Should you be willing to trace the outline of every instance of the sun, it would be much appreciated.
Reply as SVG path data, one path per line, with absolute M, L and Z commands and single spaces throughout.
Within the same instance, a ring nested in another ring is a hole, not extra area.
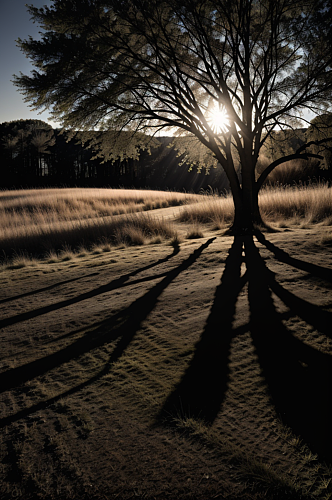
M 227 114 L 225 110 L 223 109 L 215 108 L 209 112 L 208 117 L 208 122 L 213 132 L 218 133 L 226 131 L 228 127 L 229 123 Z

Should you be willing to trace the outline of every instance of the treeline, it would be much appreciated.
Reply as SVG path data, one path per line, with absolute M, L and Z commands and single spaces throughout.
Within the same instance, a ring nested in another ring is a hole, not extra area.
M 208 172 L 189 171 L 188 166 L 182 163 L 175 150 L 169 147 L 172 137 L 158 137 L 158 147 L 153 147 L 150 152 L 142 150 L 138 159 L 129 159 L 103 162 L 102 158 L 96 158 L 96 151 L 85 146 L 76 139 L 69 140 L 68 135 L 50 127 L 47 123 L 40 120 L 19 120 L 0 124 L 0 188 L 7 188 L 55 186 L 97 186 L 149 188 L 183 190 L 197 192 L 210 186 L 219 191 L 228 190 L 228 183 L 222 167 L 213 168 Z M 295 163 L 277 169 L 271 176 L 271 181 L 285 183 L 295 181 L 306 181 L 310 178 L 321 176 L 331 179 L 331 153 L 324 163 L 315 161 Z M 298 130 L 296 134 L 289 135 L 279 132 L 273 143 L 267 145 L 261 157 L 261 169 L 272 160 L 296 150 L 307 139 L 306 130 Z M 320 171 L 323 165 L 325 172 Z
M 83 146 L 81 142 L 76 139 L 68 140 L 68 135 L 57 129 L 53 130 L 47 123 L 39 120 L 20 120 L 0 124 L 0 188 L 48 186 L 109 186 L 116 187 L 120 186 L 141 188 L 146 187 L 162 189 L 186 190 L 195 192 L 213 185 L 216 189 L 223 190 L 227 188 L 228 184 L 222 168 L 213 169 L 208 173 L 188 172 L 188 166 L 182 165 L 176 151 L 169 146 L 173 138 L 163 137 L 157 139 L 159 146 L 152 148 L 150 154 L 147 150 L 141 152 L 138 160 L 132 159 L 103 162 L 102 158 L 95 158 L 96 154 L 94 150 Z

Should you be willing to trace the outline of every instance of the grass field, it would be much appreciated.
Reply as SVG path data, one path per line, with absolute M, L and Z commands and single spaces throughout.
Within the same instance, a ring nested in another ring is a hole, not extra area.
M 164 217 L 160 216 L 162 209 L 181 206 L 183 210 L 169 211 L 170 214 L 178 214 L 173 219 L 191 225 L 185 237 L 194 237 L 204 234 L 200 224 L 210 224 L 215 229 L 225 229 L 231 224 L 234 212 L 232 198 L 228 196 L 220 197 L 212 193 L 200 195 L 145 190 L 103 189 L 70 189 L 56 189 L 9 191 L 0 191 L 0 246 L 2 253 L 1 259 L 3 263 L 14 262 L 23 264 L 32 257 L 42 258 L 50 260 L 68 258 L 74 253 L 82 253 L 93 250 L 107 251 L 112 247 L 122 245 L 140 245 L 178 238 L 178 231 L 168 215 Z M 276 227 L 291 225 L 303 226 L 313 223 L 323 223 L 328 227 L 332 225 L 332 190 L 326 183 L 313 186 L 297 186 L 282 188 L 267 188 L 260 194 L 260 203 L 263 219 Z
M 104 190 L 66 190 L 1 192 L 2 220 L 7 220 L 6 236 L 0 240 L 5 256 L 1 269 L 0 312 L 0 499 L 45 500 L 195 500 L 332 499 L 332 435 L 331 424 L 332 337 L 331 188 L 323 186 L 263 192 L 260 199 L 264 219 L 279 230 L 275 233 L 233 238 L 224 234 L 231 217 L 231 199 L 213 196 L 166 193 L 152 193 Z M 104 214 L 82 206 L 98 206 L 102 196 L 107 207 L 119 193 L 129 206 L 137 198 L 140 212 Z M 114 218 L 109 231 L 89 240 L 84 231 L 70 241 L 68 234 L 78 234 L 73 221 L 95 221 Z M 45 248 L 46 234 L 38 232 L 38 216 L 43 210 L 50 213 L 49 236 L 55 243 Z M 84 201 L 76 213 L 73 207 L 76 193 Z M 130 226 L 143 239 L 129 240 Z M 56 209 L 56 199 L 65 208 L 71 198 L 72 209 Z M 113 235 L 125 226 L 126 230 L 118 240 Z

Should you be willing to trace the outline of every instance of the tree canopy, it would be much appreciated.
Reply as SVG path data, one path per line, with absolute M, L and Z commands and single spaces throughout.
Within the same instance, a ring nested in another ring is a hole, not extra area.
M 238 230 L 251 228 L 253 223 L 259 223 L 258 191 L 266 172 L 256 179 L 256 167 L 261 149 L 275 130 L 292 127 L 298 119 L 305 120 L 304 111 L 322 113 L 329 109 L 332 89 L 331 8 L 329 0 L 169 0 L 53 0 L 52 6 L 42 8 L 28 7 L 33 19 L 42 27 L 41 40 L 18 41 L 21 48 L 37 68 L 31 74 L 14 77 L 16 84 L 36 108 L 51 108 L 55 117 L 66 129 L 81 130 L 103 129 L 109 131 L 109 155 L 115 156 L 135 139 L 135 133 L 140 132 L 140 145 L 158 131 L 165 130 L 186 136 L 186 150 L 189 161 L 209 166 L 221 164 L 231 185 L 235 207 L 234 227 Z M 306 159 L 318 153 L 310 152 L 309 145 L 301 147 L 296 156 Z M 119 130 L 130 132 L 125 142 L 119 140 Z M 219 113 L 225 116 L 223 123 L 215 121 Z

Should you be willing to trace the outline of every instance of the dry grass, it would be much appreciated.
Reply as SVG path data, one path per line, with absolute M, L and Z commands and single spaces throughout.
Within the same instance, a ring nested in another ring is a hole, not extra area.
M 78 220 L 133 213 L 142 211 L 181 205 L 195 200 L 198 196 L 183 193 L 149 190 L 112 189 L 82 188 L 65 188 L 63 189 L 37 189 L 0 192 L 1 213 L 2 227 L 6 227 L 6 219 L 8 226 L 14 225 L 24 225 L 35 222 L 51 224 L 53 222 Z
M 161 242 L 165 239 L 177 239 L 175 223 L 153 216 L 153 210 L 183 205 L 177 222 L 189 224 L 183 236 L 188 239 L 201 238 L 203 235 L 202 224 L 207 224 L 214 230 L 227 228 L 233 220 L 234 208 L 231 195 L 221 197 L 213 193 L 198 195 L 144 190 L 84 189 L 46 189 L 40 190 L 0 191 L 0 243 L 2 263 L 8 264 L 17 268 L 33 262 L 35 258 L 42 258 L 51 262 L 57 260 L 72 259 L 74 254 L 81 254 L 88 251 L 105 252 L 118 245 L 141 245 Z M 302 227 L 315 223 L 321 223 L 327 226 L 332 225 L 332 189 L 325 184 L 304 186 L 267 187 L 261 191 L 259 201 L 263 219 L 268 223 L 280 228 L 295 225 Z M 331 238 L 331 233 L 327 231 L 325 237 L 327 245 Z
M 137 190 L 111 189 L 47 189 L 41 190 L 6 191 L 0 192 L 0 241 L 3 261 L 10 258 L 11 262 L 20 259 L 28 259 L 32 256 L 44 257 L 49 255 L 53 258 L 60 252 L 63 256 L 64 249 L 75 251 L 84 248 L 90 250 L 96 246 L 117 245 L 121 244 L 138 245 L 153 241 L 157 238 L 173 237 L 174 231 L 169 223 L 153 219 L 150 215 L 142 213 L 156 209 L 177 206 L 198 200 L 198 196 L 180 193 Z
M 216 195 L 209 195 L 203 195 L 201 203 L 184 208 L 179 218 L 179 222 L 188 222 L 194 224 L 212 224 L 215 229 L 221 229 L 226 227 L 233 221 L 234 207 L 231 195 L 221 198 Z
M 299 185 L 280 187 L 278 188 L 268 187 L 262 190 L 259 200 L 262 216 L 267 221 L 279 224 L 285 224 L 293 222 L 298 223 L 299 219 L 303 223 L 324 223 L 328 225 L 332 224 L 332 188 L 326 183 L 321 183 L 314 185 Z
M 269 223 L 273 223 L 278 226 L 286 226 L 294 224 L 302 224 L 323 223 L 327 225 L 332 225 L 332 189 L 326 182 L 314 185 L 298 185 L 279 187 L 267 187 L 262 190 L 259 196 L 259 205 L 263 219 Z M 224 197 L 220 197 L 216 195 L 205 194 L 201 203 L 186 207 L 184 207 L 179 220 L 183 222 L 200 223 L 210 223 L 217 229 L 225 228 L 232 222 L 234 213 L 234 207 L 231 195 Z

